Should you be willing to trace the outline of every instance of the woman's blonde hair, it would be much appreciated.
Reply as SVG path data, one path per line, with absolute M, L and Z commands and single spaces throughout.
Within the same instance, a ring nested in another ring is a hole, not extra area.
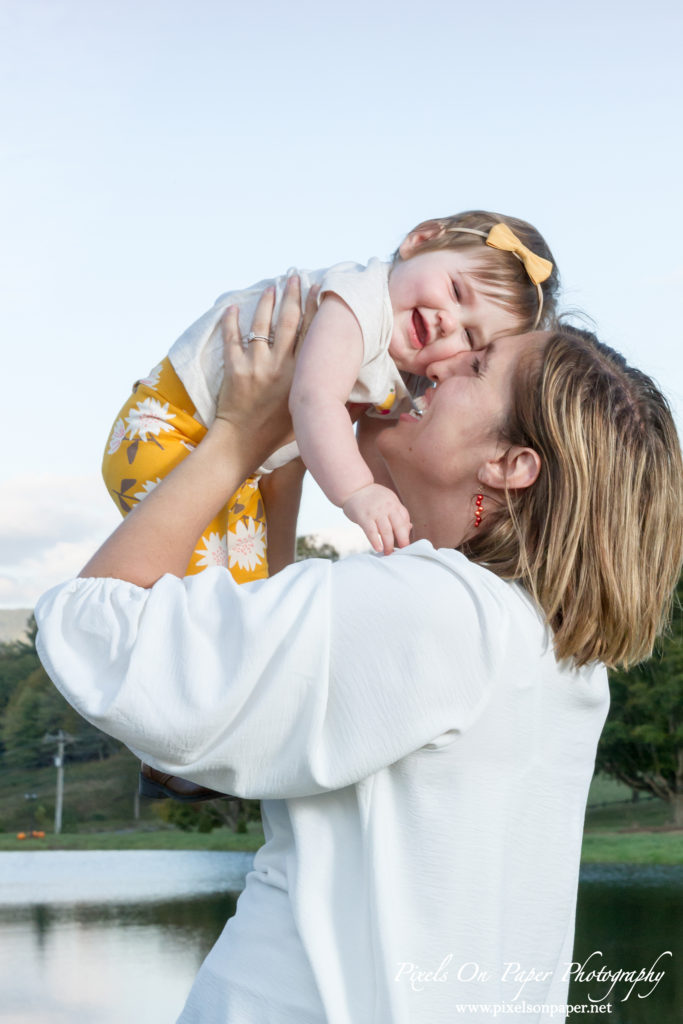
M 654 382 L 587 331 L 563 326 L 551 336 L 543 352 L 520 362 L 513 392 L 512 408 L 502 433 L 507 443 L 533 448 L 541 457 L 541 471 L 534 486 L 507 494 L 507 503 L 490 515 L 487 528 L 462 547 L 464 552 L 502 577 L 521 581 L 540 604 L 554 633 L 557 657 L 573 659 L 580 666 L 596 659 L 611 667 L 631 664 L 650 656 L 656 636 L 666 626 L 683 554 L 683 466 L 679 441 L 669 406 Z
M 520 219 L 488 211 L 474 210 L 447 217 L 433 219 L 420 223 L 411 233 L 437 226 L 438 234 L 421 243 L 413 252 L 412 256 L 425 252 L 448 249 L 471 252 L 476 258 L 476 266 L 468 273 L 477 283 L 480 292 L 510 312 L 519 320 L 519 332 L 531 331 L 536 324 L 539 305 L 538 291 L 528 275 L 523 264 L 512 252 L 502 251 L 487 245 L 484 237 L 467 233 L 472 230 L 482 232 L 487 235 L 496 224 L 503 223 L 510 227 L 521 242 L 535 253 L 553 263 L 553 271 L 542 284 L 543 298 L 542 314 L 537 326 L 541 328 L 555 325 L 556 305 L 560 282 L 556 262 L 542 235 L 529 223 Z M 401 259 L 398 250 L 393 257 L 395 262 Z

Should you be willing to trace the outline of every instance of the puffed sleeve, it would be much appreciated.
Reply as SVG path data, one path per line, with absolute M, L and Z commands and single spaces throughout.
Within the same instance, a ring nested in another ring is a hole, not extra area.
M 237 586 L 226 570 L 216 568 L 183 580 L 166 575 L 149 590 L 111 579 L 78 579 L 46 593 L 36 608 L 39 655 L 53 682 L 81 715 L 158 767 L 222 791 L 256 799 L 304 796 L 355 783 L 448 732 L 466 729 L 482 710 L 505 656 L 505 602 L 500 600 L 501 581 L 459 556 L 443 563 L 425 541 L 386 558 L 362 555 L 335 564 L 313 559 L 290 567 L 273 578 Z

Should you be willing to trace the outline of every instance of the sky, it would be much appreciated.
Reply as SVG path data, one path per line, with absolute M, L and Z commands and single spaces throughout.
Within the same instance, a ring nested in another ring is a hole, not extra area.
M 0 607 L 30 607 L 44 589 L 74 574 L 119 520 L 98 474 L 102 451 L 113 419 L 135 380 L 159 361 L 179 334 L 223 292 L 287 270 L 388 256 L 416 222 L 476 207 L 523 217 L 536 225 L 550 243 L 564 283 L 563 309 L 584 311 L 599 336 L 659 382 L 683 422 L 683 349 L 678 309 L 683 291 L 683 219 L 680 199 L 683 7 L 675 2 L 548 3 L 500 0 L 482 3 L 349 0 L 344 5 L 271 0 L 249 5 L 203 0 L 0 0 L 0 72 L 3 118 L 0 170 L 0 307 L 3 360 L 0 532 Z M 342 514 L 307 483 L 298 529 L 351 543 Z

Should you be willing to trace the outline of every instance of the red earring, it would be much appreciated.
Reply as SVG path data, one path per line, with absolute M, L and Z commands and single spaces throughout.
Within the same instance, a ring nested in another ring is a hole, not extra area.
M 477 529 L 481 524 L 482 520 L 483 494 L 477 494 L 475 504 L 474 525 Z

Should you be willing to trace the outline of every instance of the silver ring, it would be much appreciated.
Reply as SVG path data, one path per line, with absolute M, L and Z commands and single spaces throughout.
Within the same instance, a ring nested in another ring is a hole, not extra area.
M 242 337 L 242 346 L 245 351 L 251 341 L 260 340 L 265 341 L 271 348 L 273 344 L 273 341 L 270 337 L 257 334 L 251 331 L 248 334 Z

